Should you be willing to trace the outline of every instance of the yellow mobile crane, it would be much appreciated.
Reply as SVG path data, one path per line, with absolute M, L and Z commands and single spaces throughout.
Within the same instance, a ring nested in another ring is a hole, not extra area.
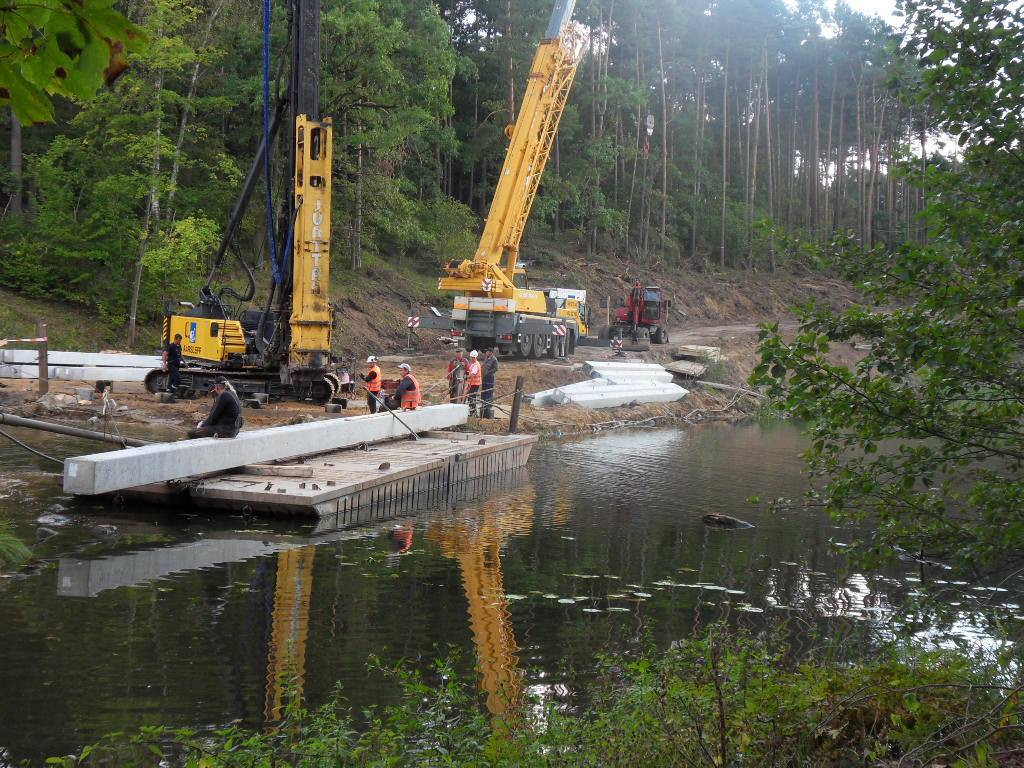
M 165 310 L 163 337 L 165 345 L 179 333 L 182 337 L 183 367 L 178 395 L 207 391 L 217 375 L 228 375 L 240 395 L 259 393 L 325 401 L 338 392 L 341 384 L 330 363 L 333 312 L 329 299 L 331 204 L 332 119 L 319 119 L 320 0 L 291 0 L 288 8 L 291 72 L 286 99 L 279 99 L 271 121 L 269 105 L 264 108 L 264 129 L 259 149 L 245 179 L 198 303 L 180 302 L 181 311 Z M 283 121 L 287 124 L 288 141 L 287 191 L 275 226 L 269 192 L 267 196 L 269 253 L 274 279 L 263 308 L 248 308 L 256 289 L 253 270 L 238 250 L 234 237 L 262 174 L 270 188 L 270 150 Z M 216 290 L 212 287 L 224 264 L 231 250 L 248 277 L 248 290 L 240 294 L 227 285 Z M 264 31 L 264 99 L 269 102 L 269 28 Z M 167 375 L 158 369 L 147 375 L 146 388 L 155 392 L 166 387 Z M 239 301 L 237 308 L 229 307 L 225 297 Z M 269 24 L 269 8 L 265 5 L 265 26 Z
M 510 142 L 480 242 L 472 259 L 447 264 L 438 288 L 457 294 L 450 317 L 443 314 L 421 319 L 422 327 L 447 328 L 454 339 L 463 340 L 472 348 L 496 346 L 500 351 L 526 357 L 554 356 L 563 339 L 565 351 L 572 352 L 579 338 L 588 334 L 586 291 L 575 289 L 530 290 L 525 285 L 525 271 L 518 261 L 520 244 L 582 53 L 579 37 L 570 24 L 575 0 L 557 0 L 544 38 L 535 55 L 518 119 L 505 130 Z

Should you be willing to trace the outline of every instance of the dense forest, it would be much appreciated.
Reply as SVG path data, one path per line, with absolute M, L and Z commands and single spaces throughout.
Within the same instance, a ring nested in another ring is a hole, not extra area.
M 893 29 L 840 5 L 834 13 L 809 2 L 794 10 L 781 0 L 728 0 L 687 3 L 670 0 L 592 0 L 577 4 L 575 30 L 582 61 L 527 234 L 523 257 L 616 259 L 629 268 L 772 269 L 799 255 L 790 238 L 819 243 L 841 228 L 867 245 L 925 238 L 915 217 L 927 202 L 924 187 L 909 180 L 931 149 L 929 115 L 915 98 L 918 62 L 901 59 Z M 139 317 L 157 315 L 166 298 L 191 298 L 206 276 L 225 221 L 262 133 L 262 15 L 258 5 L 229 0 L 127 0 L 118 6 L 145 33 L 125 75 L 85 104 L 57 99 L 54 123 L 22 126 L 9 111 L 0 120 L 4 165 L 0 181 L 0 283 L 26 294 L 94 305 L 113 324 L 128 318 L 133 285 L 140 284 Z M 323 0 L 321 105 L 335 123 L 333 245 L 336 276 L 383 260 L 431 276 L 441 262 L 471 253 L 503 159 L 506 126 L 514 117 L 534 52 L 551 10 L 549 0 Z M 267 263 L 265 218 L 254 204 L 234 245 L 238 256 L 257 268 Z M 273 93 L 287 76 L 287 4 L 275 1 L 271 21 Z

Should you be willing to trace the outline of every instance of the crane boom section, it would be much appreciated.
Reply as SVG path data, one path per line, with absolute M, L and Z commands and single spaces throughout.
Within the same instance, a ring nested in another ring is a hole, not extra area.
M 296 117 L 294 197 L 296 207 L 292 253 L 292 310 L 290 318 L 291 334 L 288 363 L 292 366 L 317 369 L 327 366 L 331 343 L 332 309 L 329 298 L 329 270 L 331 215 L 332 124 L 329 118 L 322 121 L 310 120 L 305 114 Z
M 549 156 L 580 59 L 576 35 L 566 29 L 573 10 L 574 0 L 558 0 L 548 30 L 549 37 L 540 44 L 534 59 L 518 118 L 512 128 L 509 145 L 481 239 L 473 260 L 449 266 L 447 275 L 440 280 L 438 288 L 468 295 L 514 299 L 518 297 L 513 282 L 521 239 Z M 483 289 L 483 280 L 489 280 L 490 292 Z

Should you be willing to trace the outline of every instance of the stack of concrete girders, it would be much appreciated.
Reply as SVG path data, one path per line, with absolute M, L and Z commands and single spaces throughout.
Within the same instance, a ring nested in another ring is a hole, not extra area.
M 640 403 L 673 402 L 683 398 L 689 391 L 672 383 L 672 374 L 659 365 L 642 363 L 593 361 L 585 363 L 583 369 L 593 377 L 589 380 L 532 394 L 530 402 L 535 406 L 541 407 L 559 404 L 571 404 L 589 408 L 605 408 Z
M 67 351 L 49 351 L 47 355 L 48 367 L 48 378 L 54 380 L 87 381 L 106 380 L 124 382 L 143 381 L 150 370 L 161 367 L 161 357 L 153 355 L 139 355 L 112 353 L 86 353 Z M 38 350 L 0 349 L 0 378 L 13 378 L 34 379 L 38 378 Z

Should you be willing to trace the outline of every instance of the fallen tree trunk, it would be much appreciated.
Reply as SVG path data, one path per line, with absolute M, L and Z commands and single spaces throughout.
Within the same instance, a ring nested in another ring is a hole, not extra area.
M 759 399 L 763 397 L 762 393 L 740 387 L 715 382 L 701 381 L 697 381 L 696 383 L 709 388 L 738 393 Z
M 67 436 L 101 441 L 116 444 L 125 447 L 139 447 L 153 444 L 154 442 L 131 438 L 44 421 L 26 418 L 7 413 L 0 412 L 0 424 L 50 432 Z

